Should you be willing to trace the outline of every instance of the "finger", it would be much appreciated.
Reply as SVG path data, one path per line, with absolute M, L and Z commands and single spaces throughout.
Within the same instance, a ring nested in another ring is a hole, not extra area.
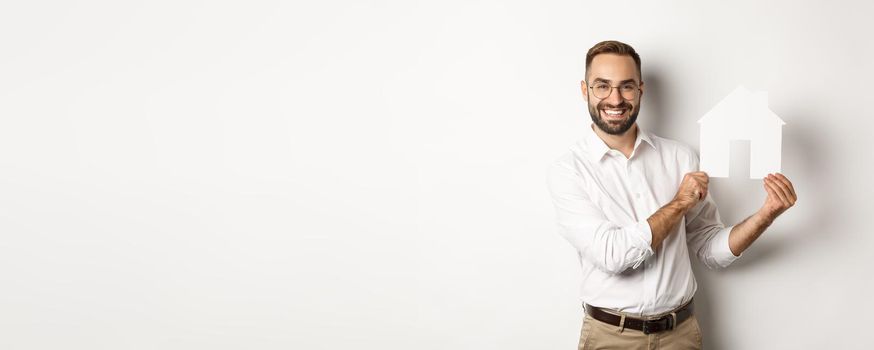
M 776 176 L 772 174 L 771 178 L 773 183 L 777 185 L 780 188 L 784 195 L 790 205 L 794 205 L 794 196 L 789 188 L 790 187 L 786 184 Z
M 687 174 L 687 175 L 692 176 L 698 178 L 708 178 L 709 176 L 704 172 L 692 172 Z
M 703 179 L 703 176 L 699 174 L 695 173 L 689 173 L 684 176 L 684 180 L 693 180 L 697 181 Z
M 774 200 L 778 200 L 779 202 L 779 198 L 772 188 L 769 185 L 768 187 L 767 181 L 763 181 L 763 186 L 765 189 L 768 195 L 769 199 Z
M 788 205 L 789 203 L 788 199 L 785 196 L 785 195 L 778 185 L 773 182 L 775 181 L 770 178 L 771 177 L 766 177 L 765 180 L 765 184 L 772 189 L 779 200 L 785 204 L 783 205 Z
M 798 198 L 796 193 L 793 185 L 791 182 L 787 177 L 780 173 L 775 173 L 775 175 L 779 180 L 787 185 L 791 193 L 794 198 Z
M 698 199 L 704 199 L 706 196 L 708 192 L 708 187 L 706 183 L 703 184 L 699 182 L 696 191 L 698 194 Z
M 763 181 L 763 186 L 767 192 L 767 196 L 766 203 L 782 203 L 782 202 L 777 193 L 773 188 L 768 185 L 766 181 Z
M 688 174 L 695 177 L 697 178 L 708 179 L 709 179 L 709 175 L 706 172 L 700 171 L 696 172 L 692 172 Z

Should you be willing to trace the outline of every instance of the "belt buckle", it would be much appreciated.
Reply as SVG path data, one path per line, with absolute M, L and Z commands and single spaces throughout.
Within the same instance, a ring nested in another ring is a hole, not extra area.
M 642 322 L 642 330 L 644 334 L 650 334 L 668 330 L 674 329 L 675 324 L 675 320 L 670 316 L 662 318 L 655 320 L 646 320 Z M 658 325 L 658 327 L 654 326 Z

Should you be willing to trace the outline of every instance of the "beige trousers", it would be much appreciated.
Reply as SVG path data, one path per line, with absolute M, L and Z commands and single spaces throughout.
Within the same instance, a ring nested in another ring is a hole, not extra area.
M 648 350 L 663 349 L 668 350 L 691 349 L 702 350 L 702 337 L 697 318 L 694 314 L 673 329 L 653 334 L 645 334 L 641 331 L 630 329 L 625 329 L 596 320 L 586 315 L 583 323 L 579 345 L 579 350 L 609 349 Z

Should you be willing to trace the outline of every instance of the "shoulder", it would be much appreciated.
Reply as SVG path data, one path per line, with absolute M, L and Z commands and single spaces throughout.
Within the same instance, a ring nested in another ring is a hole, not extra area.
M 547 169 L 547 179 L 548 185 L 552 188 L 559 186 L 574 184 L 579 184 L 587 179 L 582 175 L 586 173 L 585 169 L 585 150 L 580 147 L 580 141 L 571 146 L 559 157 L 553 160 L 549 165 Z
M 552 161 L 548 167 L 548 175 L 550 179 L 552 179 L 558 176 L 565 176 L 578 174 L 576 165 L 578 157 L 578 155 L 574 152 L 573 147 L 568 150 L 559 157 Z

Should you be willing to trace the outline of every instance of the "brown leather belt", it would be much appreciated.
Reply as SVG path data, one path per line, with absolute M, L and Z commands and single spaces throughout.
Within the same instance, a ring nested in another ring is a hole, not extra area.
M 690 317 L 693 312 L 693 304 L 691 299 L 688 303 L 661 317 L 650 319 L 643 319 L 626 316 L 624 322 L 624 328 L 627 328 L 641 331 L 645 334 L 657 333 L 663 331 L 670 330 Z M 585 310 L 588 315 L 597 320 L 603 322 L 619 327 L 623 317 L 609 312 L 604 309 L 585 304 Z

